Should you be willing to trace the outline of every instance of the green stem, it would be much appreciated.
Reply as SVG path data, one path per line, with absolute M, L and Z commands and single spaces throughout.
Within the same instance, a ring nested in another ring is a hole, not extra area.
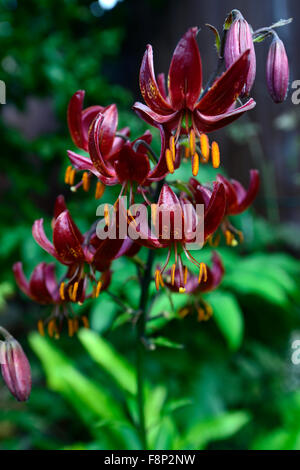
M 147 318 L 147 305 L 149 298 L 149 288 L 152 277 L 152 269 L 155 256 L 155 250 L 149 249 L 147 260 L 144 272 L 141 278 L 141 292 L 139 306 L 139 311 L 141 312 L 136 325 L 136 359 L 137 375 L 136 373 L 137 381 L 137 398 L 139 422 L 139 430 L 141 442 L 144 450 L 147 450 L 147 437 L 145 421 L 145 408 L 144 403 L 145 399 L 144 394 L 144 378 L 145 346 L 144 341 Z M 155 191 L 154 198 L 155 202 L 157 200 L 162 187 L 164 183 L 164 179 L 157 183 Z
M 137 323 L 137 335 L 136 339 L 137 343 L 137 397 L 139 420 L 139 431 L 142 444 L 144 450 L 147 450 L 147 439 L 145 422 L 144 403 L 144 370 L 145 350 L 145 346 L 142 341 L 142 339 L 145 335 L 146 319 L 146 307 L 149 295 L 149 287 L 151 279 L 152 268 L 155 254 L 154 250 L 149 250 L 147 262 L 142 281 L 140 301 L 139 306 L 141 314 Z

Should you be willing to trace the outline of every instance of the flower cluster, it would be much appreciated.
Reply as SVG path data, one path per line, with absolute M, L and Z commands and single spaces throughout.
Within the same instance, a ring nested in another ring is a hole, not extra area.
M 115 237 L 98 237 L 97 222 L 85 233 L 81 233 L 74 221 L 61 195 L 56 200 L 52 225 L 52 242 L 46 237 L 42 219 L 34 222 L 32 231 L 35 241 L 66 269 L 63 277 L 57 281 L 54 262 L 37 264 L 28 282 L 24 274 L 21 262 L 16 263 L 13 268 L 16 280 L 21 290 L 34 301 L 52 307 L 51 316 L 38 322 L 38 330 L 44 335 L 45 325 L 50 336 L 59 337 L 65 318 L 70 337 L 76 332 L 80 324 L 88 327 L 88 318 L 74 313 L 72 305 L 84 303 L 86 299 L 98 297 L 101 292 L 108 289 L 113 273 L 113 261 L 121 256 L 135 256 L 141 247 L 167 251 L 165 262 L 152 273 L 156 288 L 164 287 L 173 292 L 193 294 L 199 320 L 207 320 L 213 313 L 202 297 L 203 293 L 217 288 L 224 274 L 224 267 L 218 254 L 214 252 L 211 268 L 190 252 L 208 243 L 217 247 L 223 233 L 227 245 L 234 246 L 243 240 L 243 234 L 236 229 L 229 218 L 246 210 L 254 200 L 259 188 L 259 172 L 251 169 L 249 186 L 247 190 L 238 182 L 219 173 L 211 186 L 197 179 L 201 165 L 211 163 L 214 168 L 220 167 L 220 150 L 216 141 L 210 141 L 208 134 L 231 123 L 253 108 L 256 103 L 249 95 L 255 79 L 256 67 L 254 43 L 273 36 L 267 62 L 267 85 L 273 100 L 278 103 L 286 97 L 288 83 L 288 64 L 283 44 L 274 29 L 287 23 L 282 21 L 270 27 L 254 31 L 238 10 L 233 10 L 225 21 L 222 38 L 213 26 L 219 55 L 217 72 L 207 85 L 203 87 L 201 58 L 197 42 L 198 27 L 191 27 L 179 41 L 174 51 L 169 70 L 167 84 L 163 73 L 155 77 L 152 46 L 148 44 L 141 63 L 139 79 L 141 93 L 145 103 L 136 102 L 133 106 L 135 113 L 149 125 L 158 129 L 160 136 L 160 155 L 156 155 L 151 146 L 152 136 L 150 129 L 134 140 L 130 140 L 130 129 L 118 127 L 118 111 L 115 104 L 84 107 L 85 91 L 79 90 L 73 95 L 68 106 L 67 119 L 71 138 L 78 151 L 68 150 L 69 163 L 65 175 L 65 182 L 76 192 L 80 187 L 87 192 L 95 180 L 95 199 L 102 199 L 106 186 L 119 186 L 119 196 L 113 203 L 113 217 L 105 204 L 101 228 L 108 233 L 114 228 Z M 189 158 L 191 162 L 191 178 L 182 184 L 168 178 Z M 128 231 L 124 237 L 117 215 L 124 215 Z M 139 217 L 143 211 L 151 210 L 151 225 L 147 218 Z M 122 201 L 125 196 L 129 198 L 130 208 L 125 208 Z M 197 276 L 188 268 L 193 264 L 198 270 Z M 201 241 L 196 235 L 200 225 Z M 134 210 L 138 200 L 140 209 Z

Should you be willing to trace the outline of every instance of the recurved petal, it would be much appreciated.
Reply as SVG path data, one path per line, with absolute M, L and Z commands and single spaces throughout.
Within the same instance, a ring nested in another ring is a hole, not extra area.
M 140 117 L 146 122 L 151 125 L 156 127 L 160 124 L 167 128 L 170 131 L 176 127 L 180 118 L 180 114 L 177 110 L 171 114 L 165 115 L 157 113 L 153 111 L 147 106 L 137 101 L 132 108 L 136 113 Z
M 234 207 L 237 203 L 237 195 L 235 190 L 233 186 L 229 180 L 219 173 L 217 176 L 217 181 L 221 182 L 224 186 L 226 195 L 226 212 L 230 213 L 232 207 Z
M 13 271 L 17 285 L 22 291 L 25 294 L 29 297 L 31 297 L 29 286 L 29 284 L 24 274 L 22 263 L 23 262 L 18 262 L 13 265 Z
M 67 153 L 71 163 L 78 170 L 89 171 L 99 177 L 99 173 L 95 167 L 94 167 L 93 163 L 89 158 L 75 153 L 75 152 L 68 150 Z
M 70 133 L 73 141 L 76 146 L 80 148 L 85 149 L 83 144 L 82 125 L 82 111 L 85 92 L 84 90 L 78 90 L 71 98 L 68 106 L 67 115 L 67 120 Z
M 101 151 L 99 147 L 99 143 L 101 138 L 102 132 L 101 128 L 104 121 L 104 116 L 100 112 L 93 122 L 91 129 L 89 133 L 89 152 L 92 162 L 98 173 L 106 177 L 115 176 L 115 173 L 108 161 L 105 161 Z
M 170 99 L 173 108 L 178 110 L 186 107 L 193 110 L 200 95 L 202 84 L 202 68 L 200 55 L 196 39 L 198 28 L 194 27 L 188 30 L 178 43 L 173 55 L 169 71 L 169 91 Z
M 32 229 L 32 234 L 35 240 L 39 245 L 40 246 L 51 255 L 57 259 L 58 259 L 58 256 L 56 251 L 52 243 L 50 242 L 45 233 L 43 225 L 43 219 L 39 219 L 34 222 Z
M 205 239 L 215 231 L 218 227 L 224 216 L 226 205 L 226 198 L 225 189 L 222 183 L 214 183 L 214 187 L 210 201 L 210 202 L 205 212 L 204 223 L 204 237 Z
M 54 207 L 54 218 L 56 219 L 60 214 L 61 213 L 67 209 L 64 197 L 63 195 L 58 195 L 60 196 L 57 196 Z
M 257 103 L 251 98 L 243 105 L 235 109 L 229 111 L 222 114 L 213 116 L 209 116 L 205 114 L 200 113 L 199 110 L 195 110 L 193 114 L 193 119 L 196 126 L 199 132 L 204 132 L 208 133 L 221 128 L 229 124 L 237 119 L 244 113 L 254 108 Z
M 47 267 L 46 263 L 42 262 L 36 266 L 31 276 L 29 284 L 30 291 L 32 298 L 38 302 L 43 304 L 47 304 L 52 303 L 53 299 L 51 294 L 48 290 L 46 283 L 46 267 Z
M 217 288 L 221 282 L 225 272 L 221 257 L 215 252 L 213 252 L 213 254 L 212 258 L 213 264 L 211 268 L 207 267 L 207 281 L 204 283 L 203 281 L 199 286 L 199 290 L 202 292 L 207 292 L 213 290 Z
M 101 153 L 104 157 L 110 153 L 115 138 L 115 134 L 117 129 L 118 123 L 118 113 L 116 105 L 112 104 L 106 108 L 103 112 L 103 120 L 99 129 L 99 145 Z
M 162 94 L 156 81 L 154 70 L 153 61 L 153 51 L 151 45 L 147 45 L 147 47 L 141 65 L 139 78 L 140 86 L 141 93 L 146 103 L 153 111 L 163 115 L 172 113 L 172 109 L 170 105 Z
M 250 64 L 249 58 L 250 50 L 247 50 L 214 82 L 212 86 L 195 107 L 202 113 L 209 116 L 213 116 L 225 113 L 236 100 L 244 88 Z
M 255 198 L 259 190 L 260 178 L 258 170 L 252 169 L 250 172 L 250 182 L 247 192 L 244 188 L 239 182 L 235 180 L 231 180 L 231 183 L 236 193 L 237 200 L 237 204 L 231 208 L 230 213 L 232 215 L 238 214 L 244 211 L 251 205 Z
M 83 238 L 78 228 L 73 221 L 70 215 L 68 210 L 62 212 L 56 220 L 53 231 L 53 243 L 56 251 L 58 255 L 60 261 L 65 264 L 70 264 L 74 262 L 82 261 L 86 260 L 85 259 L 84 253 L 82 248 Z

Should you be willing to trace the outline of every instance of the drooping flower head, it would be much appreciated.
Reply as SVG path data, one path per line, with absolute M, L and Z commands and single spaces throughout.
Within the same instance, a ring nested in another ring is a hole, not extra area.
M 238 243 L 235 236 L 236 234 L 242 242 L 243 238 L 243 234 L 233 226 L 229 220 L 229 216 L 237 215 L 247 210 L 254 200 L 258 192 L 260 179 L 258 170 L 250 170 L 250 183 L 247 191 L 238 181 L 233 179 L 229 180 L 220 174 L 217 177 L 217 181 L 223 184 L 225 191 L 225 196 L 226 200 L 224 216 L 220 227 L 225 237 L 227 244 L 234 246 Z M 200 184 L 195 178 L 191 178 L 189 182 L 189 188 L 192 192 L 195 203 L 200 204 L 208 205 L 212 192 L 210 188 Z
M 158 161 L 154 161 L 154 165 L 151 169 L 149 151 L 152 157 L 150 145 L 152 140 L 152 134 L 147 130 L 143 135 L 131 142 L 129 138 L 129 129 L 125 128 L 117 132 L 118 122 L 118 113 L 116 105 L 112 104 L 106 108 L 97 107 L 87 108 L 90 112 L 82 111 L 83 92 L 77 92 L 71 99 L 68 115 L 78 114 L 78 119 L 68 120 L 73 123 L 70 129 L 73 140 L 77 146 L 89 152 L 89 158 L 68 150 L 69 158 L 75 169 L 84 171 L 82 180 L 75 188 L 82 184 L 85 190 L 89 185 L 89 173 L 96 175 L 99 181 L 97 185 L 96 196 L 102 195 L 101 188 L 105 185 L 113 185 L 120 184 L 122 188 L 120 197 L 128 185 L 135 184 L 139 186 L 145 186 L 161 179 L 167 174 L 168 170 L 164 156 L 166 134 L 162 131 L 162 126 L 158 126 L 161 136 L 161 155 Z M 74 170 L 67 168 L 66 181 L 73 184 Z M 78 139 L 78 135 L 84 136 Z
M 203 298 L 203 294 L 215 290 L 220 284 L 224 275 L 224 267 L 220 256 L 215 252 L 213 252 L 212 259 L 212 267 L 206 267 L 206 277 L 200 284 L 198 281 L 198 276 L 188 272 L 185 287 L 185 294 L 193 294 L 191 305 L 186 306 L 180 311 L 180 315 L 184 317 L 191 311 L 191 307 L 195 308 L 197 312 L 199 321 L 205 321 L 209 319 L 213 313 L 211 307 Z M 176 269 L 174 274 L 170 269 L 166 274 L 164 281 L 167 288 L 171 291 L 177 293 L 181 292 L 180 283 L 180 274 L 178 269 Z
M 201 249 L 201 245 L 197 238 L 197 230 L 201 223 L 203 229 L 201 242 L 204 243 L 208 238 L 218 227 L 224 215 L 226 202 L 225 195 L 225 190 L 222 183 L 215 183 L 214 189 L 210 196 L 209 202 L 205 208 L 203 214 L 203 220 L 201 220 L 192 204 L 187 200 L 177 196 L 167 184 L 164 184 L 160 193 L 157 204 L 153 204 L 151 208 L 151 215 L 153 223 L 150 229 L 147 220 L 141 219 L 130 221 L 136 224 L 136 229 L 140 236 L 137 240 L 138 243 L 153 249 L 162 248 L 168 248 L 168 254 L 165 262 L 162 268 L 156 270 L 155 275 L 156 288 L 163 284 L 163 274 L 169 263 L 172 249 L 174 249 L 175 261 L 172 266 L 171 271 L 174 279 L 176 270 L 178 267 L 181 291 L 185 291 L 187 279 L 187 268 L 183 264 L 181 252 L 185 254 L 186 258 L 199 269 L 198 283 L 207 279 L 207 270 L 205 264 L 196 260 L 192 255 L 189 249 L 189 244 L 197 243 Z
M 168 76 L 168 91 L 167 91 L 163 74 L 159 75 L 157 81 L 154 72 L 152 46 L 148 45 L 142 61 L 140 72 L 140 89 L 146 104 L 135 103 L 133 108 L 139 116 L 152 125 L 163 125 L 164 129 L 173 132 L 170 138 L 169 147 L 166 152 L 166 161 L 171 172 L 172 168 L 169 164 L 174 145 L 182 134 L 188 136 L 193 168 L 193 172 L 195 176 L 199 161 L 199 157 L 195 142 L 199 138 L 202 157 L 206 162 L 210 154 L 206 133 L 216 130 L 230 123 L 255 106 L 254 100 L 250 99 L 243 105 L 235 108 L 235 103 L 245 86 L 250 65 L 250 50 L 243 52 L 225 72 L 218 78 L 214 82 L 208 90 L 202 91 L 202 68 L 200 55 L 196 40 L 197 28 L 193 27 L 188 30 L 178 43 L 173 54 Z M 215 167 L 219 167 L 219 152 L 218 147 L 215 142 L 212 146 L 212 160 Z

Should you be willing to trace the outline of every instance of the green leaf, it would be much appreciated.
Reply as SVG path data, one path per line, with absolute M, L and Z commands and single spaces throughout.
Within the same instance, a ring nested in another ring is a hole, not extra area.
M 108 391 L 103 390 L 80 372 L 74 368 L 72 359 L 67 358 L 52 342 L 36 333 L 32 333 L 29 337 L 29 341 L 32 348 L 42 362 L 47 378 L 48 383 L 50 388 L 64 395 L 66 399 L 70 401 L 77 411 L 84 419 L 91 414 L 100 419 L 124 419 L 124 415 L 122 410 L 118 404 L 112 399 Z
M 159 346 L 174 349 L 183 349 L 184 347 L 184 345 L 177 343 L 172 341 L 167 338 L 161 336 L 159 337 L 154 338 L 150 341 L 153 343 L 157 346 Z
M 96 333 L 91 330 L 85 329 L 81 329 L 78 334 L 79 339 L 93 360 L 104 370 L 111 376 L 120 388 L 132 394 L 136 394 L 136 382 L 134 370 L 130 364 L 119 354 L 114 349 L 110 344 Z
M 250 421 L 250 416 L 248 412 L 244 411 L 236 411 L 232 412 L 228 412 L 221 415 L 204 420 L 192 426 L 183 438 L 180 444 L 179 448 L 184 449 L 196 449 L 203 450 L 211 441 L 223 440 L 232 436 Z
M 244 323 L 242 312 L 233 294 L 219 290 L 217 291 L 206 295 L 206 299 L 213 309 L 213 316 L 218 326 L 225 338 L 230 349 L 235 350 L 239 348 L 242 342 L 243 337 Z

